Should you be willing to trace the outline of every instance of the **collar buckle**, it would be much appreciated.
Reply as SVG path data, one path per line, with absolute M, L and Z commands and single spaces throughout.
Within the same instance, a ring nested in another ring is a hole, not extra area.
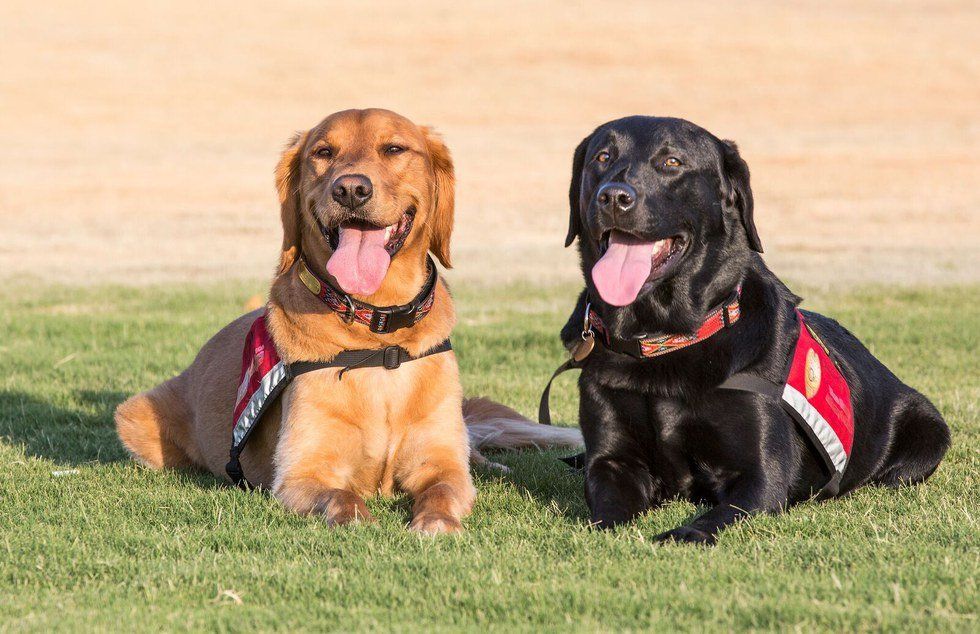
M 414 322 L 416 307 L 413 305 L 386 307 L 374 308 L 370 323 L 369 325 L 371 332 L 378 334 L 386 334 L 394 330 L 413 324 Z

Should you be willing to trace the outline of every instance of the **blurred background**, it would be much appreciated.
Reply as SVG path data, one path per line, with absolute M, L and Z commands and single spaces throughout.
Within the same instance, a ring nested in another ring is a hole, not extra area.
M 108 2 L 46 3 L 3 0 L 0 14 L 0 278 L 129 283 L 269 277 L 281 236 L 271 172 L 286 139 L 338 109 L 374 106 L 389 108 L 440 130 L 455 155 L 458 180 L 454 280 L 547 282 L 576 279 L 575 254 L 563 249 L 571 153 L 579 140 L 604 121 L 632 113 L 682 116 L 738 143 L 753 172 L 757 216 L 769 263 L 787 279 L 821 285 L 856 282 L 957 283 L 976 281 L 980 267 L 980 2 L 792 2 L 684 3 L 619 2 L 365 3 L 281 2 L 245 7 L 239 2 Z

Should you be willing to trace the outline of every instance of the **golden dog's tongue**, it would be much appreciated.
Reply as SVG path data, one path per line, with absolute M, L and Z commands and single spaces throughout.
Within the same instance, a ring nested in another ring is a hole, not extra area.
M 349 294 L 366 296 L 374 294 L 380 287 L 390 264 L 390 256 L 385 249 L 386 237 L 384 228 L 366 228 L 342 225 L 339 231 L 339 245 L 326 264 L 327 272 L 334 277 L 342 290 Z
M 609 304 L 617 306 L 625 306 L 635 301 L 639 291 L 650 275 L 652 267 L 652 259 L 658 247 L 666 241 L 645 242 L 627 234 L 616 231 L 612 231 L 609 237 L 609 244 L 605 253 L 592 269 L 593 281 L 602 299 Z

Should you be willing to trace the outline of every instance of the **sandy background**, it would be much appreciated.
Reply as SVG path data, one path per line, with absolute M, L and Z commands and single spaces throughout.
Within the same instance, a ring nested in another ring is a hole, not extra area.
M 384 3 L 277 2 L 246 10 L 241 3 L 0 2 L 0 278 L 33 276 L 70 282 L 134 282 L 268 276 L 280 241 L 271 172 L 279 150 L 290 134 L 341 108 L 384 106 L 441 129 L 455 155 L 459 174 L 455 280 L 566 279 L 576 276 L 574 255 L 561 249 L 567 215 L 565 203 L 571 151 L 586 132 L 607 119 L 634 113 L 681 115 L 739 143 L 753 171 L 759 223 L 769 262 L 788 278 L 820 284 L 850 281 L 955 282 L 977 280 L 980 265 L 980 4 L 975 2 L 711 3 Z

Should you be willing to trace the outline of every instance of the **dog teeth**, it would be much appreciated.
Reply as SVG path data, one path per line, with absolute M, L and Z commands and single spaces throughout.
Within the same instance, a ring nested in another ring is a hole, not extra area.
M 386 227 L 384 236 L 386 240 L 390 239 L 395 227 L 395 225 L 390 225 Z

